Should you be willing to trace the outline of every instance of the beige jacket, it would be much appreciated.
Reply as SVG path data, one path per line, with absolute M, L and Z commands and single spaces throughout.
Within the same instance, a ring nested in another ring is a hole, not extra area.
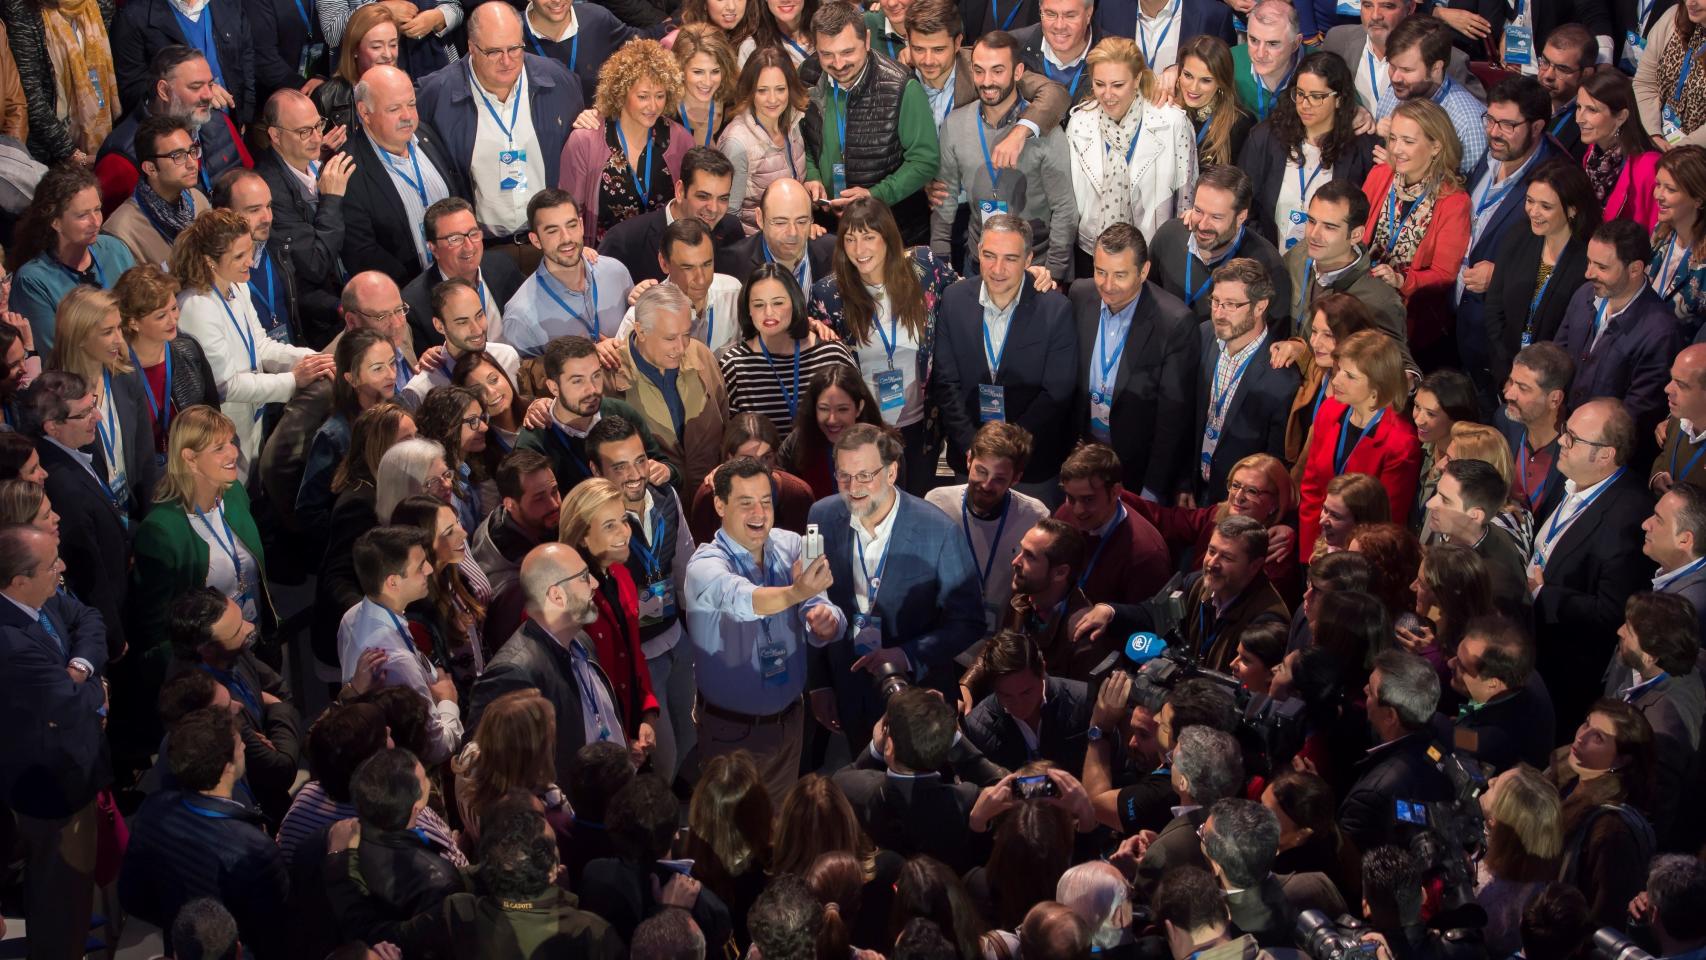
M 680 472 L 683 490 L 697 490 L 705 476 L 720 463 L 723 433 L 729 411 L 726 389 L 714 356 L 704 342 L 693 338 L 682 362 L 677 383 L 685 414 L 682 436 L 677 434 L 661 390 L 636 368 L 631 341 L 623 346 L 618 368 L 610 372 L 606 392 L 641 411 L 666 460 Z

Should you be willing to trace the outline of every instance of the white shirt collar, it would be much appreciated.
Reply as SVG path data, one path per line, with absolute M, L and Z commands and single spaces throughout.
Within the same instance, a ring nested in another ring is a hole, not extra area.
M 1083 48 L 1080 53 L 1069 61 L 1064 60 L 1057 56 L 1045 38 L 1042 42 L 1042 54 L 1047 61 L 1058 68 L 1066 69 L 1082 62 L 1089 52 L 1091 45 L 1089 36 L 1087 36 Z
M 857 518 L 850 515 L 850 525 L 854 530 L 855 534 L 867 545 L 872 541 L 885 540 L 891 535 L 899 512 L 899 497 L 900 493 L 898 487 L 891 491 L 895 501 L 890 508 L 887 516 L 878 524 L 874 534 L 867 534 L 865 528 Z
M 1565 484 L 1565 496 L 1566 502 L 1573 498 L 1591 496 L 1608 482 L 1616 477 L 1617 473 L 1613 474 L 1585 488 L 1578 488 L 1575 481 L 1566 479 Z M 1562 503 L 1558 509 L 1562 509 Z
M 596 426 L 601 418 L 601 411 L 594 414 L 586 430 L 580 430 L 562 421 L 555 412 L 555 403 L 551 408 L 551 417 L 553 422 L 571 436 L 582 439 L 586 437 L 592 428 Z
M 560 43 L 576 35 L 578 31 L 578 16 L 575 14 L 571 3 L 568 21 L 563 31 L 559 36 L 553 37 L 539 32 L 531 20 L 531 15 L 535 8 L 535 4 L 529 3 L 524 14 L 527 29 L 542 39 Z
M 1686 436 L 1691 444 L 1699 444 L 1706 436 L 1706 426 L 1696 427 L 1691 420 L 1684 418 L 1679 418 L 1679 427 Z

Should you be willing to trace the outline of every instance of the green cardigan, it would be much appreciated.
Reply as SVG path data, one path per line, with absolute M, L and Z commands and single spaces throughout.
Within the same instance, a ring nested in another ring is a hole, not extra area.
M 171 602 L 179 595 L 205 585 L 210 561 L 210 546 L 192 528 L 185 505 L 178 500 L 155 503 L 138 527 L 134 540 L 133 582 L 130 596 L 136 637 L 142 638 L 140 653 L 149 658 L 170 658 L 169 627 Z M 224 494 L 225 516 L 233 531 L 261 567 L 259 607 L 263 637 L 270 634 L 273 623 L 270 597 L 266 585 L 263 543 L 250 509 L 250 498 L 241 483 L 233 483 Z

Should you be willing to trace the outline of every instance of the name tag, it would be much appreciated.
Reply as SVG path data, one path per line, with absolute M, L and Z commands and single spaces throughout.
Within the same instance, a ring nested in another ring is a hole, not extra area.
M 1005 421 L 1004 387 L 996 384 L 979 384 L 978 389 L 980 423 Z
M 1283 250 L 1289 250 L 1303 239 L 1306 222 L 1306 214 L 1300 210 L 1292 210 L 1288 216 L 1288 224 L 1283 239 Z
M 640 599 L 639 613 L 643 623 L 652 623 L 672 619 L 676 616 L 676 607 L 673 582 L 665 578 L 646 586 Z
M 982 200 L 978 204 L 980 223 L 984 222 L 992 215 L 1009 213 L 1009 207 L 1006 201 L 996 200 Z
M 845 162 L 832 164 L 832 192 L 835 197 L 839 197 L 848 187 Z
M 1644 54 L 1647 40 L 1635 31 L 1626 31 L 1624 54 L 1622 64 L 1626 72 L 1633 73 L 1637 68 L 1640 60 Z
M 898 413 L 903 407 L 905 402 L 903 370 L 889 369 L 876 372 L 875 379 L 880 410 L 883 414 Z
M 1661 129 L 1662 135 L 1669 143 L 1679 143 L 1685 135 L 1680 117 L 1672 106 L 1667 105 L 1662 108 L 1661 119 Z
M 1533 63 L 1533 34 L 1532 27 L 1525 23 L 1507 23 L 1505 27 L 1505 38 L 1504 59 L 1507 64 L 1526 66 Z
M 1110 441 L 1111 437 L 1110 419 L 1111 415 L 1111 396 L 1097 391 L 1092 391 L 1090 397 L 1090 429 L 1097 439 L 1105 443 Z
M 528 191 L 527 168 L 527 151 L 524 149 L 503 150 L 499 152 L 500 178 L 500 188 L 505 191 Z
M 880 616 L 859 614 L 854 621 L 855 631 L 853 642 L 856 656 L 865 656 L 882 648 L 881 620 Z
M 286 344 L 290 344 L 289 330 L 287 324 L 280 322 L 265 330 L 266 335 L 271 339 Z
M 306 79 L 313 75 L 310 71 L 313 66 L 321 62 L 326 53 L 327 48 L 324 43 L 312 43 L 306 45 L 302 48 L 299 65 L 299 75 Z
M 760 642 L 757 652 L 761 677 L 765 684 L 774 686 L 786 684 L 789 676 L 787 667 L 788 651 L 784 643 L 770 641 Z

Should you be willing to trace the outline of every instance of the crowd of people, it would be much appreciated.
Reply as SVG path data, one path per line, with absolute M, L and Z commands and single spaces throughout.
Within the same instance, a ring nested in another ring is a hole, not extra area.
M 33 960 L 112 955 L 129 922 L 152 924 L 171 958 L 1081 959 L 1096 954 L 1147 960 L 1487 960 L 1706 956 L 1706 828 L 1689 798 L 1706 789 L 1706 67 L 1706 1 L 1275 0 L 819 0 L 0 0 L 0 596 L 0 849 L 18 868 L 0 888 Z

